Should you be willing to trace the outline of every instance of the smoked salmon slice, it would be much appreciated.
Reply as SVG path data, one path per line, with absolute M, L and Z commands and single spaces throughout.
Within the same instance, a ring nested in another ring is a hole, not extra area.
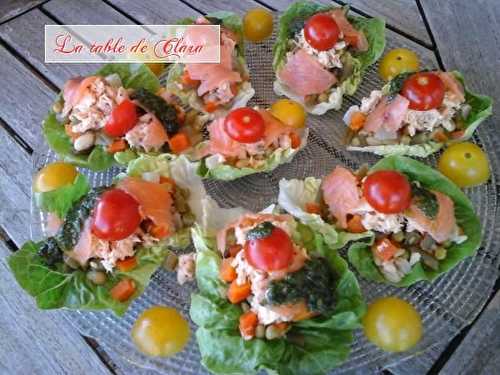
M 344 11 L 341 9 L 336 9 L 332 11 L 331 10 L 331 14 L 344 36 L 344 40 L 355 48 L 359 51 L 363 52 L 368 50 L 369 46 L 367 39 L 363 32 L 356 30 L 348 20 L 345 15 Z
M 198 95 L 201 96 L 208 92 L 221 86 L 224 84 L 229 84 L 233 82 L 241 82 L 241 77 L 239 73 L 233 70 L 233 53 L 235 48 L 236 42 L 225 33 L 221 33 L 220 60 L 219 64 L 213 63 L 215 64 L 186 64 L 185 68 L 187 71 L 191 79 L 202 81 L 197 91 Z
M 461 102 L 465 101 L 464 89 L 462 84 L 454 77 L 452 73 L 440 71 L 436 73 L 444 83 L 446 90 L 450 91 L 453 96 L 459 101 Z
M 225 118 L 220 118 L 213 121 L 208 127 L 210 142 L 208 148 L 204 150 L 204 154 L 220 154 L 229 157 L 245 157 L 245 146 L 242 144 L 232 139 L 227 133 L 224 126 Z M 277 141 L 280 136 L 294 133 L 298 134 L 297 129 L 288 126 L 284 124 L 267 111 L 263 109 L 259 109 L 259 112 L 263 118 L 265 123 L 264 146 L 268 147 L 276 141 Z
M 99 77 L 95 76 L 90 76 L 85 78 L 79 77 L 72 79 L 68 80 L 64 85 L 63 90 L 63 98 L 65 102 L 65 106 L 73 107 L 75 105 L 82 99 L 88 90 L 91 84 L 95 82 Z
M 82 266 L 86 264 L 89 259 L 93 257 L 94 253 L 92 247 L 91 219 L 89 217 L 85 222 L 81 231 L 79 239 L 77 243 L 74 247 L 72 251 L 68 252 L 68 256 L 76 260 Z
M 330 174 L 323 179 L 322 186 L 323 198 L 329 208 L 330 212 L 338 221 L 341 228 L 347 228 L 347 215 L 361 205 L 362 201 L 357 177 L 352 172 L 345 168 L 338 165 Z
M 298 49 L 293 55 L 289 56 L 286 64 L 278 74 L 278 78 L 299 95 L 304 96 L 323 93 L 328 90 L 331 86 L 337 82 L 336 77 L 322 66 L 315 58 L 310 55 L 303 49 Z
M 430 234 L 437 242 L 441 243 L 446 241 L 451 238 L 456 228 L 456 222 L 454 210 L 454 203 L 452 199 L 443 193 L 436 191 L 430 191 L 436 196 L 438 205 L 438 212 L 435 219 L 428 218 L 421 209 L 414 204 L 411 205 L 404 215 L 413 220 L 419 225 L 421 229 Z
M 231 157 L 236 157 L 240 156 L 243 157 L 245 153 L 244 146 L 240 143 L 234 140 L 227 134 L 225 130 L 224 125 L 225 118 L 220 118 L 215 120 L 208 126 L 209 138 L 210 139 L 208 148 L 206 151 L 207 154 L 220 154 L 224 156 Z
M 143 180 L 143 179 L 136 177 L 126 177 L 117 183 L 117 188 L 121 189 L 128 193 L 139 202 L 141 214 L 146 218 L 151 219 L 155 225 L 159 226 L 166 229 L 172 234 L 174 230 L 174 223 L 172 213 L 172 206 L 173 202 L 171 194 L 165 187 L 160 184 Z
M 297 129 L 284 124 L 270 113 L 267 110 L 261 109 L 259 111 L 264 120 L 265 126 L 265 130 L 264 137 L 265 147 L 268 147 L 276 141 L 279 137 L 283 135 L 287 135 L 291 133 L 295 133 L 298 135 Z
M 395 133 L 402 127 L 409 105 L 409 100 L 399 94 L 393 99 L 389 101 L 387 97 L 382 98 L 375 108 L 367 117 L 363 129 L 368 132 L 376 133 L 380 131 L 383 131 L 391 133 Z

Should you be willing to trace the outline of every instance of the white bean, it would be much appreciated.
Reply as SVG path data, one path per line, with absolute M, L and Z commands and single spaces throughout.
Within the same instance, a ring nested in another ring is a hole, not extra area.
M 94 145 L 95 140 L 95 136 L 93 132 L 87 132 L 77 138 L 74 143 L 74 149 L 77 151 L 82 151 L 88 149 Z

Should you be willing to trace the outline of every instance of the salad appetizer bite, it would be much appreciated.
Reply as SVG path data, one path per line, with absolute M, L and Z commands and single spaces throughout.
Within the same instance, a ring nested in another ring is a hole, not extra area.
M 383 159 L 369 170 L 363 168 L 354 173 L 339 165 L 321 181 L 317 179 L 281 181 L 279 203 L 303 222 L 327 223 L 338 231 L 357 233 L 371 232 L 370 239 L 352 244 L 348 253 L 349 260 L 361 275 L 371 280 L 390 283 L 400 286 L 407 286 L 421 280 L 430 281 L 453 267 L 460 261 L 476 251 L 481 241 L 481 229 L 479 220 L 474 212 L 472 204 L 463 192 L 447 178 L 431 167 L 406 157 L 392 156 Z M 296 195 L 301 188 L 308 191 L 306 197 L 312 201 L 293 202 L 289 197 Z
M 353 95 L 357 89 L 367 68 L 378 60 L 385 47 L 385 22 L 377 18 L 368 19 L 361 17 L 348 16 L 348 7 L 342 8 L 317 4 L 305 1 L 292 4 L 281 16 L 279 30 L 274 50 L 273 68 L 276 74 L 274 89 L 277 95 L 283 95 L 303 103 L 308 112 L 318 115 L 323 114 L 332 109 L 337 110 L 341 108 L 343 95 Z
M 245 214 L 209 235 L 197 227 L 193 229 L 193 239 L 196 249 L 196 277 L 199 293 L 192 295 L 190 314 L 192 319 L 198 326 L 196 334 L 204 366 L 215 374 L 254 374 L 266 369 L 269 373 L 292 374 L 324 374 L 339 364 L 348 357 L 353 336 L 352 331 L 360 326 L 360 318 L 364 312 L 365 307 L 356 278 L 336 251 L 326 245 L 321 235 L 309 226 L 299 223 L 292 216 L 265 210 L 269 213 Z
M 198 172 L 203 177 L 221 180 L 233 180 L 251 174 L 271 171 L 280 165 L 291 161 L 295 155 L 307 142 L 308 130 L 305 126 L 305 114 L 303 108 L 297 103 L 290 101 L 281 101 L 272 106 L 270 110 L 255 108 L 244 107 L 233 110 L 225 117 L 220 117 L 208 125 L 209 139 L 199 144 L 196 150 L 197 157 L 203 158 Z
M 158 157 L 144 156 L 133 161 L 125 174 L 119 176 L 111 186 L 90 187 L 85 176 L 77 173 L 70 164 L 58 163 L 47 166 L 35 178 L 35 199 L 47 220 L 45 227 L 47 238 L 39 242 L 28 242 L 18 251 L 9 258 L 9 265 L 19 285 L 34 297 L 39 308 L 44 309 L 64 308 L 97 310 L 110 309 L 119 315 L 124 313 L 132 300 L 143 292 L 151 276 L 162 263 L 169 250 L 186 248 L 190 243 L 190 227 L 201 218 L 200 202 L 205 194 L 200 177 L 196 175 L 196 167 L 183 156 L 177 157 L 163 155 Z
M 363 98 L 360 105 L 351 106 L 344 116 L 344 121 L 348 128 L 348 150 L 370 152 L 380 155 L 406 155 L 420 157 L 425 157 L 435 152 L 448 143 L 463 141 L 469 139 L 479 124 L 492 114 L 492 98 L 472 93 L 466 89 L 463 77 L 459 72 L 422 71 L 415 73 L 402 73 L 394 78 L 380 90 L 373 90 L 368 98 Z
M 179 154 L 201 139 L 201 134 L 195 130 L 196 117 L 191 113 L 187 113 L 177 104 L 174 96 L 161 89 L 157 78 L 145 64 L 108 64 L 91 76 L 74 78 L 65 83 L 63 90 L 43 124 L 43 133 L 50 147 L 65 161 L 94 170 L 105 170 L 111 166 L 115 160 L 120 163 L 125 164 L 140 153 L 157 153 L 164 150 Z M 181 126 L 188 119 L 191 126 Z
M 220 63 L 207 63 L 171 64 L 167 79 L 167 89 L 180 97 L 184 104 L 209 115 L 213 118 L 226 114 L 228 110 L 244 106 L 254 96 L 255 92 L 251 85 L 249 72 L 244 56 L 244 46 L 242 24 L 241 18 L 233 13 L 229 12 L 215 12 L 195 20 L 190 18 L 181 20 L 179 24 L 212 24 L 221 26 L 220 31 Z

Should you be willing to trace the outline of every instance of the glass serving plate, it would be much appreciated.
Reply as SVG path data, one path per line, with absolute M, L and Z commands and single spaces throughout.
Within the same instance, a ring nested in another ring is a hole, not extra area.
M 497 211 L 499 196 L 497 182 L 499 168 L 498 151 L 500 147 L 500 138 L 488 124 L 491 120 L 480 126 L 474 141 L 482 146 L 488 153 L 493 173 L 489 183 L 466 191 L 481 219 L 484 239 L 475 256 L 465 260 L 450 272 L 431 283 L 420 282 L 409 288 L 397 288 L 359 279 L 367 303 L 379 296 L 395 295 L 410 302 L 418 309 L 423 319 L 424 337 L 415 349 L 400 355 L 383 352 L 367 341 L 360 330 L 356 331 L 351 356 L 332 373 L 344 373 L 356 370 L 368 373 L 399 364 L 443 342 L 449 341 L 465 326 L 471 323 L 486 303 L 498 274 L 500 239 L 499 215 Z M 369 69 L 355 97 L 347 97 L 341 110 L 320 116 L 308 116 L 310 132 L 307 147 L 297 154 L 293 161 L 278 168 L 273 172 L 254 175 L 230 182 L 205 181 L 207 192 L 225 207 L 241 206 L 257 212 L 277 200 L 278 183 L 281 178 L 303 178 L 309 176 L 323 177 L 336 165 L 342 164 L 354 169 L 365 163 L 374 164 L 379 158 L 373 155 L 346 151 L 343 142 L 345 131 L 341 116 L 350 105 L 359 103 L 360 99 L 382 85 L 376 66 Z M 192 283 L 181 287 L 177 284 L 175 274 L 160 269 L 154 275 L 144 294 L 133 302 L 124 316 L 120 318 L 109 312 L 75 311 L 64 310 L 66 317 L 83 335 L 92 337 L 135 365 L 167 374 L 202 374 L 207 373 L 200 363 L 200 357 L 194 334 L 196 326 L 190 321 L 192 333 L 188 346 L 182 352 L 171 358 L 150 358 L 139 353 L 130 339 L 130 330 L 138 315 L 145 309 L 154 305 L 164 305 L 176 308 L 189 320 L 190 295 L 197 287 Z M 265 43 L 247 45 L 247 60 L 256 94 L 250 104 L 267 107 L 277 98 L 272 89 L 275 74 L 272 70 L 272 53 L 273 37 Z M 40 239 L 44 232 L 44 217 L 32 201 L 31 235 L 34 240 Z M 107 172 L 99 173 L 82 170 L 93 186 L 109 183 L 121 169 L 113 168 Z M 57 156 L 44 145 L 34 152 L 34 170 L 38 169 L 48 163 L 57 160 Z M 388 38 L 387 49 L 401 47 L 404 38 Z M 434 67 L 434 61 L 423 58 L 423 66 Z M 435 156 L 425 160 L 435 166 Z

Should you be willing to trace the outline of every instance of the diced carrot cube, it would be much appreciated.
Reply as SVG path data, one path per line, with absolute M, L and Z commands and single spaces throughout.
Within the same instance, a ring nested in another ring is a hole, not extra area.
M 122 279 L 110 290 L 110 294 L 113 299 L 120 302 L 124 302 L 128 300 L 135 292 L 136 288 L 134 280 L 130 279 Z
M 306 212 L 310 213 L 311 214 L 320 214 L 321 212 L 321 207 L 318 203 L 314 202 L 308 202 L 307 204 L 306 202 L 305 208 Z
M 171 138 L 169 140 L 170 149 L 175 153 L 178 154 L 189 148 L 191 145 L 190 141 L 187 135 L 183 133 L 177 133 Z
M 239 317 L 239 329 L 241 334 L 243 338 L 250 339 L 255 337 L 256 328 L 258 324 L 258 318 L 257 314 L 251 311 L 247 311 Z
M 131 256 L 124 259 L 118 260 L 116 263 L 117 268 L 122 272 L 126 272 L 130 271 L 136 267 L 137 265 L 137 260 L 135 256 Z
M 362 219 L 360 215 L 353 215 L 347 222 L 347 230 L 352 233 L 362 233 L 366 231 L 366 230 L 362 223 Z
M 237 277 L 237 274 L 235 269 L 231 264 L 234 258 L 230 257 L 232 258 L 226 258 L 222 260 L 222 263 L 219 272 L 220 279 L 226 282 L 230 282 L 234 281 Z
M 231 303 L 235 304 L 239 303 L 243 301 L 250 295 L 251 291 L 251 283 L 247 282 L 241 285 L 237 284 L 236 280 L 235 280 L 231 282 L 231 283 L 228 290 L 227 295 L 228 298 Z

